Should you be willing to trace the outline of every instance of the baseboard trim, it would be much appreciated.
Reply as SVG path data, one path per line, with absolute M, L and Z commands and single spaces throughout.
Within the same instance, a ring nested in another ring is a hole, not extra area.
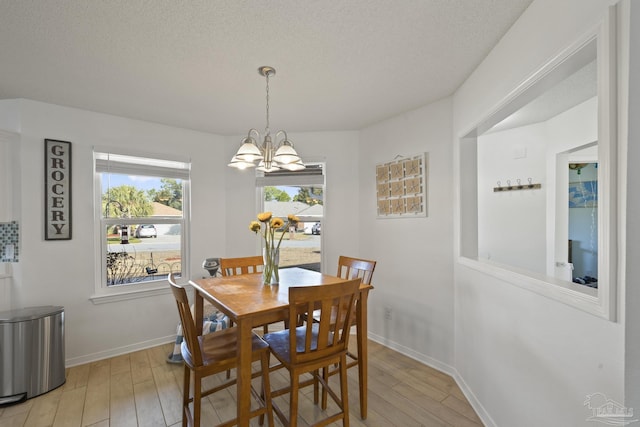
M 497 427 L 497 425 L 493 419 L 486 410 L 469 387 L 457 370 L 456 370 L 454 375 L 452 376 L 476 413 L 483 423 L 485 427 Z
M 372 333 L 368 334 L 369 339 L 394 350 L 404 355 L 427 365 L 442 372 L 454 377 L 456 370 L 451 366 L 441 362 L 433 358 L 420 353 L 408 347 L 402 345 L 386 338 Z
M 97 361 L 145 349 L 173 342 L 175 342 L 175 333 L 174 335 L 157 338 L 133 344 L 103 351 L 77 357 L 66 359 L 65 364 L 67 368 Z
M 418 352 L 386 338 L 372 333 L 368 333 L 368 338 L 380 344 L 428 366 L 446 374 L 452 377 L 475 411 L 478 416 L 486 427 L 497 427 L 494 421 L 464 380 L 456 368 L 431 357 Z

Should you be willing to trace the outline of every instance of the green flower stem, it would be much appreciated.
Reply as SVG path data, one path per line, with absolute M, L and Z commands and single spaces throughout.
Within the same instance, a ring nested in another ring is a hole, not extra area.
M 277 263 L 278 253 L 278 249 L 274 248 L 272 240 L 266 245 L 265 250 L 265 263 L 263 275 L 265 285 L 268 285 L 272 283 L 279 283 L 279 272 Z

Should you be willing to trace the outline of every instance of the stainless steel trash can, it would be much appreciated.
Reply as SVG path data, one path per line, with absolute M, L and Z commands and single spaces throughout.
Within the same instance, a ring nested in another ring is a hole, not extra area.
M 20 402 L 47 392 L 65 383 L 64 328 L 64 308 L 57 306 L 40 306 L 0 312 L 0 406 Z

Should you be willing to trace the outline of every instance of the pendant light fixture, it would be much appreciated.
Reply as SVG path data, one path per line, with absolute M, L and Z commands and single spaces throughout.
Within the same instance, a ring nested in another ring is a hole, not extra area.
M 266 125 L 262 145 L 258 145 L 257 141 L 261 139 L 260 133 L 254 128 L 250 129 L 247 136 L 243 140 L 241 146 L 228 165 L 239 169 L 244 169 L 257 166 L 257 170 L 268 172 L 272 172 L 282 169 L 293 171 L 305 169 L 300 157 L 295 150 L 292 143 L 288 139 L 287 134 L 283 129 L 276 132 L 273 140 L 270 132 L 269 111 L 269 78 L 275 74 L 275 68 L 268 66 L 263 66 L 258 69 L 259 74 L 265 77 L 266 81 Z

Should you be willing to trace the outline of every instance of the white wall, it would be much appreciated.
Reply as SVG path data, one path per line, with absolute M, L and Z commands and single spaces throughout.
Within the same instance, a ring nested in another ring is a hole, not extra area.
M 19 100 L 15 99 L 4 99 L 0 101 L 0 129 L 11 132 L 16 133 L 20 133 L 20 117 Z
M 221 253 L 225 246 L 225 211 L 219 207 L 225 193 L 223 166 L 224 142 L 219 136 L 26 100 L 9 101 L 13 108 L 7 113 L 19 117 L 20 140 L 19 144 L 20 164 L 14 166 L 14 177 L 21 187 L 20 215 L 21 237 L 21 262 L 14 264 L 13 300 L 14 308 L 39 305 L 60 305 L 65 307 L 66 345 L 67 364 L 73 365 L 173 339 L 178 318 L 174 300 L 170 293 L 159 296 L 95 305 L 88 299 L 94 292 L 94 253 L 97 242 L 93 242 L 93 145 L 120 147 L 135 146 L 137 150 L 153 153 L 164 153 L 192 157 L 192 237 L 190 247 L 192 275 L 198 277 L 205 273 L 200 266 L 203 259 L 211 253 Z M 68 241 L 45 241 L 43 235 L 43 155 L 45 138 L 72 141 L 73 239 Z
M 359 206 L 360 210 L 358 229 L 361 257 L 378 260 L 373 282 L 375 289 L 371 292 L 369 302 L 369 329 L 370 337 L 402 352 L 449 372 L 453 363 L 453 345 L 452 231 L 452 198 L 451 99 L 448 98 L 362 130 L 360 136 Z M 427 218 L 377 219 L 375 176 L 376 164 L 394 160 L 397 155 L 410 156 L 427 151 Z M 385 320 L 385 308 L 391 309 L 391 320 Z
M 455 366 L 480 414 L 488 425 L 507 426 L 534 426 L 547 425 L 570 426 L 590 425 L 585 419 L 592 414 L 583 404 L 588 393 L 600 392 L 619 403 L 624 401 L 624 330 L 622 324 L 602 319 L 455 263 Z M 453 111 L 453 131 L 456 157 L 459 151 L 458 138 L 464 135 L 497 106 L 514 89 L 541 66 L 598 24 L 612 1 L 598 0 L 535 0 L 454 96 Z M 461 170 L 456 170 L 455 180 L 460 184 Z M 456 226 L 455 243 L 459 242 L 460 232 Z M 456 217 L 462 216 L 457 202 Z
M 545 182 L 546 174 L 546 157 L 548 136 L 546 125 L 542 123 L 507 130 L 480 136 L 477 143 L 478 162 L 478 254 L 480 258 L 541 273 L 546 272 L 546 195 L 549 183 Z M 506 187 L 510 185 L 527 184 L 530 177 L 533 184 L 542 183 L 542 188 L 533 190 L 510 191 L 494 192 L 494 186 Z
M 19 187 L 14 183 L 13 174 L 13 164 L 17 162 L 18 158 L 18 147 L 19 135 L 13 132 L 9 132 L 0 130 L 0 223 L 4 223 L 12 221 L 17 221 L 19 216 L 17 212 L 14 212 L 15 200 L 19 200 Z M 10 310 L 12 306 L 12 263 L 0 261 L 0 311 Z M 6 110 L 0 104 L 0 116 Z

